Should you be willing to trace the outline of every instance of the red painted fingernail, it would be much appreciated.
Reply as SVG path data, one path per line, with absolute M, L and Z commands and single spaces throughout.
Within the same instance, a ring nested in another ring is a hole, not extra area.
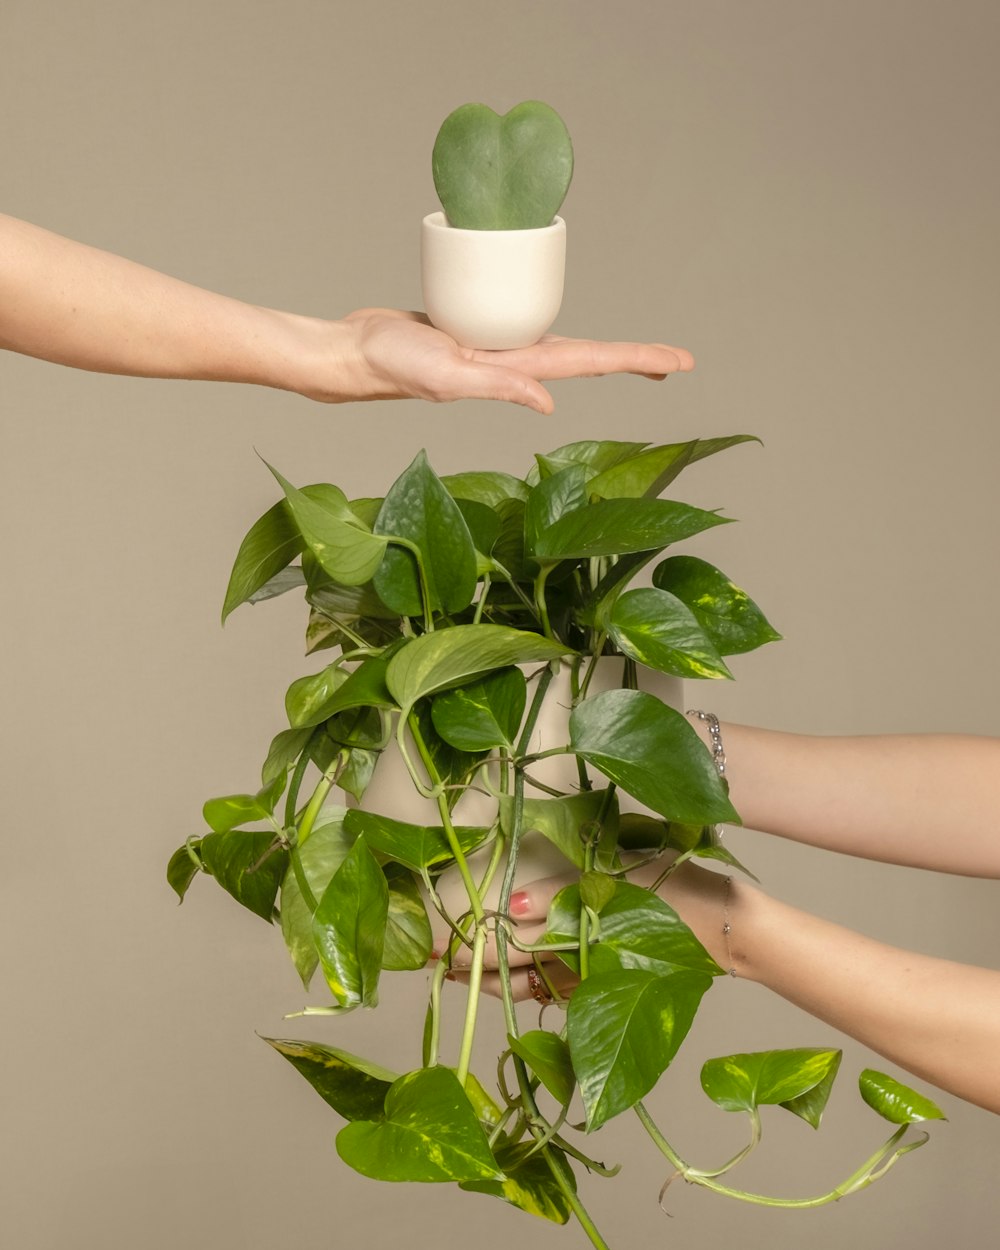
M 514 916 L 524 916 L 529 914 L 531 910 L 531 901 L 529 895 L 524 891 L 517 891 L 511 895 L 509 906 L 510 914 Z
M 445 972 L 444 979 L 449 981 L 453 981 L 457 980 L 456 974 L 451 971 Z
M 439 951 L 432 949 L 428 956 L 429 961 L 436 961 L 441 958 L 441 954 Z

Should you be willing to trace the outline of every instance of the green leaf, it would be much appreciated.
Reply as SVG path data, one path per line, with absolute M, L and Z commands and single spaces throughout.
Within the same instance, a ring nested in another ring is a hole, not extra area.
M 539 101 L 524 101 L 502 116 L 483 103 L 465 104 L 449 114 L 439 130 L 432 153 L 432 171 L 436 189 L 450 226 L 473 230 L 519 230 L 549 227 L 564 199 L 573 174 L 573 148 L 566 126 L 554 109 Z
M 432 704 L 432 720 L 437 733 L 450 745 L 460 750 L 470 752 L 488 751 L 498 747 L 513 748 L 523 716 L 526 702 L 526 680 L 519 668 L 507 667 L 471 684 L 437 695 Z
M 305 577 L 300 565 L 293 565 L 282 569 L 272 577 L 261 587 L 251 595 L 247 601 L 252 605 L 275 598 L 306 585 Z
M 306 841 L 299 846 L 298 853 L 301 867 L 315 899 L 322 898 L 334 875 L 348 854 L 354 839 L 345 829 L 343 809 L 324 809 Z M 289 865 L 281 886 L 280 914 L 282 933 L 291 958 L 304 986 L 307 990 L 320 960 L 313 935 L 313 914 L 303 897 L 293 868 Z
M 346 831 L 355 836 L 362 835 L 372 849 L 411 870 L 436 872 L 451 863 L 454 857 L 442 826 L 420 826 L 396 820 L 357 808 L 347 810 L 344 823 Z M 463 851 L 467 854 L 484 843 L 490 832 L 486 827 L 457 826 L 454 831 Z
M 274 807 L 284 788 L 285 776 L 281 773 L 255 795 L 241 794 L 223 796 L 206 801 L 203 807 L 203 817 L 214 833 L 225 833 L 241 824 L 266 820 L 273 813 Z
M 590 966 L 593 973 L 636 969 L 666 976 L 680 968 L 717 977 L 723 971 L 714 961 L 694 934 L 669 905 L 650 891 L 628 882 L 613 882 L 613 892 L 600 909 L 600 940 L 590 947 Z M 581 897 L 580 885 L 572 885 L 559 892 L 550 904 L 546 940 L 554 944 L 579 941 Z M 579 957 L 574 951 L 560 951 L 560 958 L 572 969 L 579 971 Z
M 561 1106 L 567 1106 L 572 1099 L 576 1086 L 576 1079 L 567 1042 L 555 1033 L 543 1030 L 534 1030 L 522 1034 L 519 1038 L 508 1035 L 508 1042 L 514 1054 L 523 1060 Z
M 200 838 L 191 838 L 175 851 L 168 863 L 166 876 L 169 885 L 178 894 L 179 902 L 183 902 L 186 893 L 195 876 L 201 871 L 199 856 Z
M 728 579 L 720 570 L 700 559 L 684 555 L 667 558 L 653 570 L 653 586 L 673 595 L 689 608 L 720 654 L 725 655 L 744 653 L 781 638 L 747 594 Z
M 267 787 L 287 772 L 296 761 L 308 744 L 312 731 L 309 726 L 285 729 L 278 733 L 272 741 L 261 774 L 263 786 Z
M 433 941 L 431 929 L 425 905 L 417 885 L 409 870 L 390 863 L 384 870 L 388 886 L 388 915 L 382 959 L 382 969 L 395 971 L 416 970 L 424 967 L 430 957 Z
M 651 842 L 630 841 L 630 847 L 657 846 L 670 847 L 684 854 L 690 854 L 696 857 L 716 860 L 736 869 L 755 881 L 760 881 L 723 843 L 719 830 L 713 825 L 688 825 L 678 822 L 660 822 L 662 836 L 657 836 L 648 824 L 643 828 L 641 824 L 644 818 L 637 813 L 628 815 L 631 828 L 624 834 L 630 838 L 641 835 L 640 828 L 647 836 L 654 835 Z
M 665 445 L 647 449 L 599 473 L 588 481 L 588 490 L 591 495 L 606 499 L 625 498 L 656 497 L 673 481 L 690 461 L 698 440 Z
M 653 1087 L 671 1061 L 689 1030 L 702 996 L 712 983 L 708 975 L 682 970 L 665 977 L 642 969 L 590 975 L 573 993 L 566 1018 L 569 1045 L 586 1112 L 587 1131 L 591 1132 L 644 1097 Z
M 494 509 L 477 501 L 459 499 L 455 501 L 467 525 L 476 551 L 486 557 L 490 555 L 501 531 L 501 523 L 500 518 Z
M 607 624 L 608 633 L 623 653 L 657 671 L 687 678 L 731 678 L 731 674 L 710 638 L 691 611 L 681 600 L 661 589 L 639 588 L 624 592 L 615 602 Z
M 553 1176 L 544 1158 L 535 1150 L 533 1142 L 522 1142 L 514 1145 L 509 1144 L 496 1148 L 495 1155 L 498 1166 L 502 1168 L 506 1179 L 502 1181 L 468 1181 L 459 1183 L 461 1189 L 495 1196 L 528 1213 L 558 1224 L 566 1224 L 573 1212 L 568 1199 Z M 568 1168 L 564 1169 L 569 1175 L 574 1191 L 576 1187 Z
M 571 748 L 643 804 L 667 818 L 688 823 L 739 823 L 739 817 L 729 800 L 724 783 L 718 775 L 710 755 L 685 717 L 650 694 L 629 690 L 609 690 L 579 704 L 570 717 Z
M 388 887 L 382 870 L 363 838 L 359 837 L 334 875 L 321 900 L 313 918 L 313 935 L 328 986 L 340 1007 L 375 1006 L 388 912 Z
M 326 707 L 333 695 L 346 681 L 348 677 L 339 660 L 335 661 L 320 671 L 295 680 L 288 688 L 285 697 L 285 711 L 292 728 L 305 728 L 315 726 L 327 718 Z
M 305 545 L 328 576 L 342 585 L 359 586 L 371 580 L 385 553 L 386 540 L 365 529 L 352 511 L 343 493 L 333 486 L 325 485 L 322 497 L 315 498 L 293 486 L 273 466 L 267 465 L 284 491 L 288 505 Z
M 552 563 L 564 559 L 622 555 L 637 552 L 658 550 L 718 525 L 729 523 L 729 518 L 680 503 L 656 499 L 609 499 L 600 501 L 563 515 L 537 538 L 534 555 L 540 563 Z
M 398 614 L 384 605 L 377 595 L 371 583 L 354 586 L 341 586 L 327 579 L 325 575 L 321 575 L 321 581 L 311 581 L 306 597 L 308 603 L 319 612 L 335 621 L 345 620 L 349 623 L 361 618 L 370 618 L 378 620 L 395 620 Z
M 603 861 L 609 859 L 616 843 L 619 815 L 617 800 L 613 798 L 605 817 L 604 828 L 598 829 L 597 824 L 607 797 L 607 790 L 590 790 L 560 798 L 544 799 L 526 798 L 523 802 L 521 827 L 523 832 L 537 832 L 549 840 L 573 865 L 582 870 L 585 864 L 585 843 L 598 836 L 598 858 Z M 508 836 L 513 818 L 513 796 L 500 797 L 501 823 Z
M 419 550 L 426 580 L 431 611 L 459 612 L 472 601 L 477 581 L 475 547 L 462 513 L 429 464 L 422 450 L 386 494 L 374 528 L 376 534 L 406 539 Z M 382 601 L 401 615 L 422 616 L 424 611 L 416 562 L 413 552 L 393 544 L 374 578 L 374 586 Z
M 591 870 L 584 873 L 578 885 L 580 903 L 591 911 L 599 914 L 615 895 L 616 883 L 610 876 L 605 873 Z
M 559 518 L 569 513 L 575 513 L 587 505 L 586 472 L 582 465 L 571 464 L 558 472 L 544 479 L 531 493 L 525 507 L 524 526 L 525 552 L 530 555 L 534 553 L 540 536 L 546 533 Z
M 560 463 L 564 466 L 570 463 L 577 463 L 591 470 L 590 476 L 600 473 L 623 461 L 630 459 L 647 447 L 647 443 L 606 440 L 578 440 L 561 446 L 542 458 L 550 464 Z M 538 484 L 539 476 L 539 458 L 536 456 L 536 463 L 529 472 L 526 479 L 530 485 Z
M 309 714 L 310 723 L 320 723 L 344 711 L 355 708 L 369 708 L 394 709 L 396 704 L 386 684 L 386 676 L 389 660 L 406 642 L 402 640 L 380 655 L 368 657 L 339 684 L 333 684 L 325 700 L 314 701 Z
M 496 669 L 515 664 L 548 661 L 571 652 L 570 648 L 536 634 L 500 625 L 481 624 L 477 625 L 460 625 L 426 634 L 412 640 L 391 658 L 386 675 L 387 686 L 399 705 L 407 709 L 426 696 L 484 675 Z
M 453 1071 L 442 1066 L 417 1070 L 396 1080 L 386 1095 L 383 1120 L 351 1122 L 341 1130 L 336 1139 L 337 1150 L 344 1162 L 362 1174 L 379 1180 L 432 1182 L 503 1179 L 473 1107 Z
M 265 1041 L 286 1058 L 332 1108 L 349 1121 L 376 1120 L 382 1116 L 386 1096 L 397 1075 L 348 1052 L 316 1042 L 266 1038 Z
M 865 1069 L 859 1079 L 860 1090 L 863 1100 L 884 1118 L 892 1123 L 901 1125 L 935 1119 L 947 1119 L 945 1115 L 933 1101 L 887 1075 L 872 1069 Z
M 703 1089 L 716 1104 L 729 1111 L 753 1112 L 761 1105 L 780 1105 L 818 1129 L 842 1056 L 841 1050 L 813 1049 L 778 1050 L 732 1055 L 709 1060 L 702 1066 L 701 1079 Z
M 466 500 L 478 502 L 496 510 L 500 504 L 509 499 L 525 501 L 529 494 L 529 488 L 524 481 L 506 473 L 498 472 L 473 471 L 444 476 L 440 479 L 448 491 L 457 501 Z
M 350 750 L 347 762 L 338 777 L 337 783 L 340 789 L 361 802 L 374 774 L 380 755 L 380 751 L 356 747 Z
M 209 834 L 201 841 L 200 854 L 205 868 L 232 897 L 253 913 L 270 922 L 272 918 L 276 896 L 288 864 L 288 851 L 277 849 L 273 831 L 246 832 L 237 830 Z
M 246 602 L 274 576 L 299 555 L 303 546 L 303 540 L 284 502 L 280 501 L 256 521 L 242 541 L 230 577 L 222 610 L 223 623 L 235 608 Z

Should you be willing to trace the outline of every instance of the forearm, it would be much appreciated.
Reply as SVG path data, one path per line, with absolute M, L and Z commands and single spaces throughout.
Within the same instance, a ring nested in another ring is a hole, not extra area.
M 61 237 L 16 219 L 0 216 L 0 347 L 85 370 L 150 377 L 246 382 L 299 391 L 311 365 L 323 355 L 342 353 L 345 375 L 351 358 L 353 332 L 342 322 L 323 322 L 255 306 L 199 288 L 119 257 Z
M 1000 1113 L 1000 972 L 964 965 L 896 949 L 786 905 L 740 882 L 732 882 L 728 906 L 731 928 L 728 947 L 739 976 L 759 983 L 924 1080 L 993 1112 Z
M 745 825 L 797 841 L 871 859 L 975 876 L 1000 877 L 1000 820 L 997 816 L 997 781 L 1000 776 L 1000 739 L 953 735 L 854 737 L 809 737 L 726 724 L 722 727 L 731 797 Z

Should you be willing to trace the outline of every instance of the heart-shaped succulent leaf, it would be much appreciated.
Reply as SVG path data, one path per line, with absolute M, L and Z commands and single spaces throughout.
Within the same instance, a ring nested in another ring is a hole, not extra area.
M 509 230 L 543 228 L 551 224 L 565 197 L 573 174 L 573 148 L 566 125 L 552 107 L 537 101 L 525 101 L 501 116 L 484 104 L 469 103 L 453 111 L 442 125 L 433 148 L 432 164 L 435 187 L 450 224 L 457 228 L 481 230 Z

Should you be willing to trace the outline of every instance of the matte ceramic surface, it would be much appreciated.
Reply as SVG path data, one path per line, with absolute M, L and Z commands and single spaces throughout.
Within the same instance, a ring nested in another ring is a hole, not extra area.
M 468 230 L 451 227 L 440 210 L 423 218 L 421 259 L 424 307 L 432 323 L 465 346 L 486 349 L 507 349 L 531 345 L 544 335 L 554 321 L 561 305 L 565 267 L 566 229 L 563 219 L 557 216 L 549 227 L 531 230 Z

